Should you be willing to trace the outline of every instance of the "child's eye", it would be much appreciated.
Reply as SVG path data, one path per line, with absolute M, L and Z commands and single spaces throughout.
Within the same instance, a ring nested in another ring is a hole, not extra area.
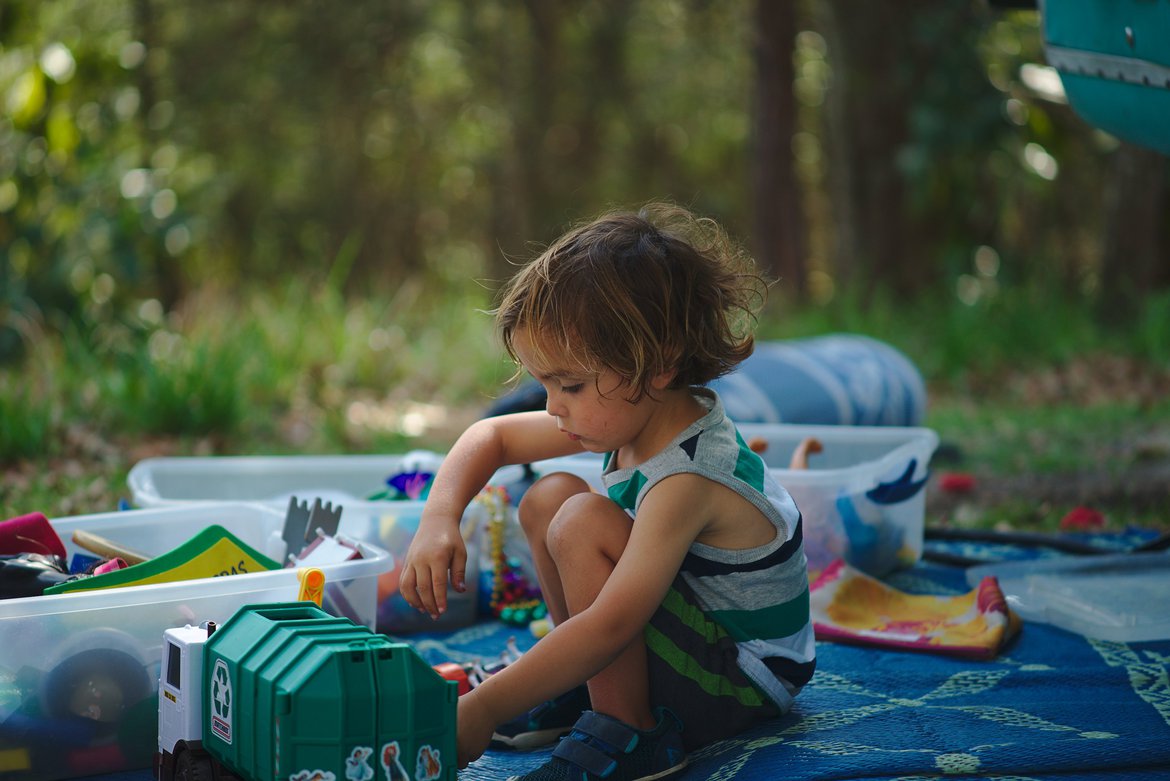
M 562 386 L 561 390 L 565 393 L 571 394 L 575 394 L 582 390 L 583 386 L 583 382 L 567 386 Z

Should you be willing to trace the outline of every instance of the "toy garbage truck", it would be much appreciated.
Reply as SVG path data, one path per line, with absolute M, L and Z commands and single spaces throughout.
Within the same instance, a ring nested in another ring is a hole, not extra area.
M 169 629 L 165 631 L 159 685 L 159 750 L 155 758 L 155 776 L 161 781 L 214 781 L 237 778 L 243 781 L 455 781 L 456 773 L 455 742 L 457 683 L 443 679 L 411 648 L 343 618 L 333 617 L 310 602 L 246 605 L 221 627 L 208 624 Z

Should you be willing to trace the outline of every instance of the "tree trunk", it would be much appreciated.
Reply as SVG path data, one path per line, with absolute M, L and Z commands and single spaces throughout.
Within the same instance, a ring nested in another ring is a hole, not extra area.
M 951 245 L 955 210 L 968 208 L 956 198 L 960 190 L 951 186 L 937 188 L 939 199 L 925 185 L 932 180 L 946 182 L 960 170 L 963 156 L 977 151 L 976 146 L 958 144 L 929 128 L 939 121 L 975 123 L 991 91 L 974 54 L 983 21 L 966 0 L 877 0 L 861 3 L 850 0 L 829 0 L 820 6 L 832 75 L 826 98 L 827 185 L 832 205 L 836 242 L 829 252 L 838 285 L 867 293 L 882 286 L 901 295 L 920 291 L 938 279 L 942 257 Z
M 1113 165 L 1105 196 L 1105 231 L 1100 280 L 1102 314 L 1112 321 L 1135 313 L 1139 303 L 1149 292 L 1170 287 L 1170 256 L 1165 217 L 1168 205 L 1166 157 L 1158 152 L 1123 142 L 1114 155 Z
M 833 76 L 827 96 L 828 185 L 836 230 L 831 262 L 840 286 L 868 290 L 880 279 L 898 284 L 888 277 L 900 267 L 901 239 L 905 232 L 902 222 L 903 184 L 895 165 L 896 152 L 906 136 L 909 97 L 901 80 L 892 76 L 899 70 L 898 58 L 905 55 L 905 49 L 896 38 L 904 24 L 888 22 L 899 15 L 884 2 L 860 3 L 833 0 L 828 3 L 826 33 Z
M 753 172 L 755 256 L 762 267 L 778 281 L 786 295 L 798 296 L 807 291 L 807 241 L 801 194 L 795 172 L 792 145 L 796 124 L 796 101 L 793 87 L 794 77 L 793 48 L 797 25 L 795 3 L 757 0 L 755 12 L 756 20 L 755 58 L 757 71 L 755 110 L 755 164 Z

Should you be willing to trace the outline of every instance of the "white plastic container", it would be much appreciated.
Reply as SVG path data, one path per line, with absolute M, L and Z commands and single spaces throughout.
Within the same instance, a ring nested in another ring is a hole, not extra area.
M 480 557 L 470 544 L 466 593 L 448 592 L 448 610 L 437 622 L 409 607 L 398 592 L 398 570 L 417 529 L 424 502 L 415 500 L 369 501 L 369 497 L 387 488 L 388 479 L 405 472 L 436 472 L 443 456 L 428 450 L 396 455 L 161 457 L 146 459 L 135 464 L 127 477 L 133 500 L 138 507 L 188 506 L 192 503 L 241 500 L 258 502 L 284 513 L 292 496 L 302 501 L 318 498 L 343 507 L 339 532 L 351 538 L 366 541 L 387 549 L 394 558 L 394 570 L 378 578 L 377 630 L 391 635 L 424 631 L 449 631 L 474 623 L 479 605 Z M 507 483 L 522 477 L 522 469 L 501 470 L 493 479 L 493 483 Z M 479 538 L 468 529 L 470 541 Z
M 149 767 L 157 742 L 157 683 L 163 630 L 208 620 L 224 622 L 243 604 L 295 601 L 299 587 L 296 570 L 286 569 L 213 578 L 5 600 L 0 602 L 0 767 L 20 781 L 42 781 Z M 212 523 L 220 525 L 257 551 L 265 551 L 270 536 L 283 526 L 283 514 L 263 505 L 238 503 L 194 505 L 69 517 L 50 521 L 71 556 L 80 551 L 70 538 L 75 530 L 87 531 L 153 556 L 175 548 Z M 377 577 L 391 569 L 391 556 L 378 546 L 361 543 L 362 558 L 322 566 L 326 579 L 324 608 L 372 628 L 375 623 Z
M 781 484 L 790 492 L 802 512 L 805 549 L 811 571 L 818 571 L 838 557 L 869 573 L 878 576 L 919 561 L 923 546 L 925 503 L 925 483 L 938 438 L 932 429 L 917 427 L 855 426 L 825 426 L 786 424 L 743 424 L 738 427 L 746 440 L 758 439 L 767 444 L 762 458 Z M 540 462 L 533 466 L 540 475 L 553 471 L 570 471 L 600 488 L 601 457 L 590 454 Z M 808 469 L 788 469 L 793 452 L 804 439 L 812 437 L 821 443 L 823 452 L 810 456 Z
M 386 488 L 386 479 L 402 472 L 436 472 L 443 456 L 429 451 L 414 451 L 403 455 L 282 456 L 159 457 L 141 460 L 129 471 L 128 482 L 134 504 L 139 507 L 158 507 L 201 501 L 261 501 L 283 509 L 292 495 L 302 498 L 319 497 L 326 501 L 337 501 L 348 507 L 355 502 L 365 502 L 374 494 Z

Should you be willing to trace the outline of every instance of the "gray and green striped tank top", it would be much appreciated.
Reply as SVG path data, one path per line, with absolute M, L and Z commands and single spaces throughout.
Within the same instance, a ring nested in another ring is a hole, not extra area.
M 692 589 L 702 610 L 734 639 L 739 650 L 738 665 L 749 678 L 783 710 L 787 710 L 799 689 L 809 680 L 815 668 L 815 642 L 810 618 L 807 564 L 802 545 L 801 516 L 791 497 L 765 466 L 759 455 L 751 451 L 724 412 L 719 396 L 707 388 L 693 388 L 694 396 L 710 411 L 683 431 L 660 453 L 634 468 L 614 469 L 612 453 L 606 455 L 602 480 L 609 496 L 635 518 L 642 499 L 661 480 L 676 473 L 694 473 L 731 488 L 759 509 L 778 531 L 773 542 L 753 549 L 731 550 L 693 542 L 679 573 Z

